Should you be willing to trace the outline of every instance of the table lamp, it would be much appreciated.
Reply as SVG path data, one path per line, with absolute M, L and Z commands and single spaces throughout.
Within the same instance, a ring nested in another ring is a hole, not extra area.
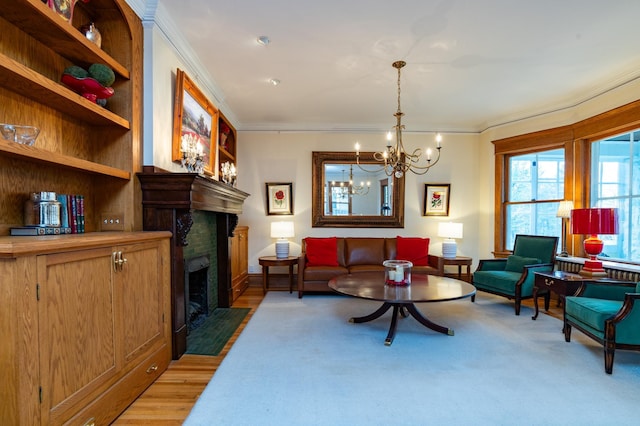
M 600 234 L 618 234 L 618 213 L 616 208 L 586 208 L 584 209 L 572 209 L 571 215 L 572 234 L 583 234 L 588 236 L 584 241 L 584 251 L 589 257 L 578 274 L 589 277 L 595 277 L 606 276 L 602 263 L 597 257 L 602 251 L 604 246 L 603 241 L 597 237 Z
M 275 244 L 276 254 L 276 258 L 287 258 L 289 255 L 289 241 L 286 239 L 294 236 L 294 223 L 289 221 L 283 221 L 279 222 L 271 222 L 271 238 L 278 238 Z
M 445 258 L 455 258 L 457 250 L 457 244 L 455 240 L 463 237 L 463 223 L 441 222 L 438 226 L 438 236 L 445 238 L 442 244 L 442 256 Z
M 573 210 L 573 201 L 564 200 L 566 201 L 560 201 L 557 212 L 556 217 L 561 218 L 562 222 L 562 250 L 559 256 L 564 257 L 568 257 L 567 244 L 568 237 L 567 230 L 567 223 L 571 215 L 571 210 Z

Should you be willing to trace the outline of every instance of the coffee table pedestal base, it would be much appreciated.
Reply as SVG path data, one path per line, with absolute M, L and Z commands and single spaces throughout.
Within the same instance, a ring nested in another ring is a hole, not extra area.
M 454 330 L 434 323 L 424 316 L 418 311 L 413 303 L 399 303 L 385 302 L 382 306 L 372 313 L 368 315 L 360 317 L 354 317 L 350 318 L 349 322 L 354 323 L 361 323 L 371 321 L 378 318 L 388 311 L 393 306 L 393 310 L 391 322 L 388 334 L 385 340 L 385 345 L 389 347 L 392 343 L 395 336 L 398 315 L 401 315 L 406 318 L 408 316 L 407 312 L 423 325 L 428 328 L 438 332 L 452 336 L 454 335 Z

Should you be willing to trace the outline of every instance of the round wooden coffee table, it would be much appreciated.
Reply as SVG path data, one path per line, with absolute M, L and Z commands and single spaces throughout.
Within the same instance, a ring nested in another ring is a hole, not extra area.
M 406 318 L 409 314 L 426 327 L 438 332 L 453 336 L 454 330 L 434 323 L 420 313 L 415 307 L 415 303 L 441 302 L 470 297 L 476 293 L 475 287 L 467 282 L 451 278 L 431 275 L 413 274 L 411 285 L 405 286 L 384 285 L 384 272 L 365 272 L 342 275 L 331 279 L 328 284 L 331 289 L 341 294 L 359 298 L 384 302 L 382 306 L 371 314 L 361 317 L 353 317 L 349 321 L 355 323 L 367 322 L 378 318 L 393 307 L 393 312 L 390 326 L 385 345 L 391 345 L 395 336 L 398 314 Z

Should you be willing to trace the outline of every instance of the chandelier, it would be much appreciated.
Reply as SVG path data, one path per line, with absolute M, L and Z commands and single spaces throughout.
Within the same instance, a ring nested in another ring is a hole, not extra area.
M 347 189 L 346 195 L 352 196 L 356 195 L 363 196 L 368 194 L 370 190 L 371 184 L 370 180 L 366 182 L 361 181 L 359 185 L 354 184 L 353 177 L 353 165 L 350 165 L 349 181 L 345 181 L 344 174 L 346 170 L 342 170 L 342 180 L 337 185 L 335 181 L 331 182 L 332 186 L 338 186 Z
M 432 160 L 432 151 L 430 148 L 426 150 L 426 160 L 421 164 L 422 151 L 419 147 L 410 153 L 405 150 L 402 139 L 402 132 L 405 128 L 401 121 L 404 114 L 401 110 L 401 70 L 407 63 L 403 61 L 396 61 L 391 65 L 396 68 L 398 73 L 397 84 L 397 111 L 394 115 L 396 118 L 396 125 L 392 127 L 395 134 L 395 144 L 393 144 L 393 135 L 391 131 L 387 133 L 387 141 L 386 150 L 379 152 L 375 152 L 373 156 L 375 160 L 383 164 L 378 170 L 366 170 L 360 164 L 360 144 L 356 142 L 356 163 L 362 169 L 368 172 L 377 172 L 384 170 L 387 176 L 393 175 L 397 178 L 401 178 L 409 171 L 417 175 L 424 175 L 438 162 L 440 157 L 441 143 L 442 138 L 439 132 L 436 135 L 436 157 Z
M 353 179 L 353 165 L 350 165 L 349 184 L 349 191 L 350 195 L 359 195 L 363 196 L 369 193 L 371 182 L 369 181 L 365 182 L 361 180 L 360 185 L 355 185 Z

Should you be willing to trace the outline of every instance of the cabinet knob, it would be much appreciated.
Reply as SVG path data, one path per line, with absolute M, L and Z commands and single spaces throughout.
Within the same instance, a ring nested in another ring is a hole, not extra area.
M 90 419 L 86 421 L 83 425 L 84 426 L 95 426 L 96 423 L 95 418 L 90 418 Z
M 154 363 L 154 364 L 149 367 L 146 371 L 147 374 L 150 374 L 158 370 L 158 365 Z

